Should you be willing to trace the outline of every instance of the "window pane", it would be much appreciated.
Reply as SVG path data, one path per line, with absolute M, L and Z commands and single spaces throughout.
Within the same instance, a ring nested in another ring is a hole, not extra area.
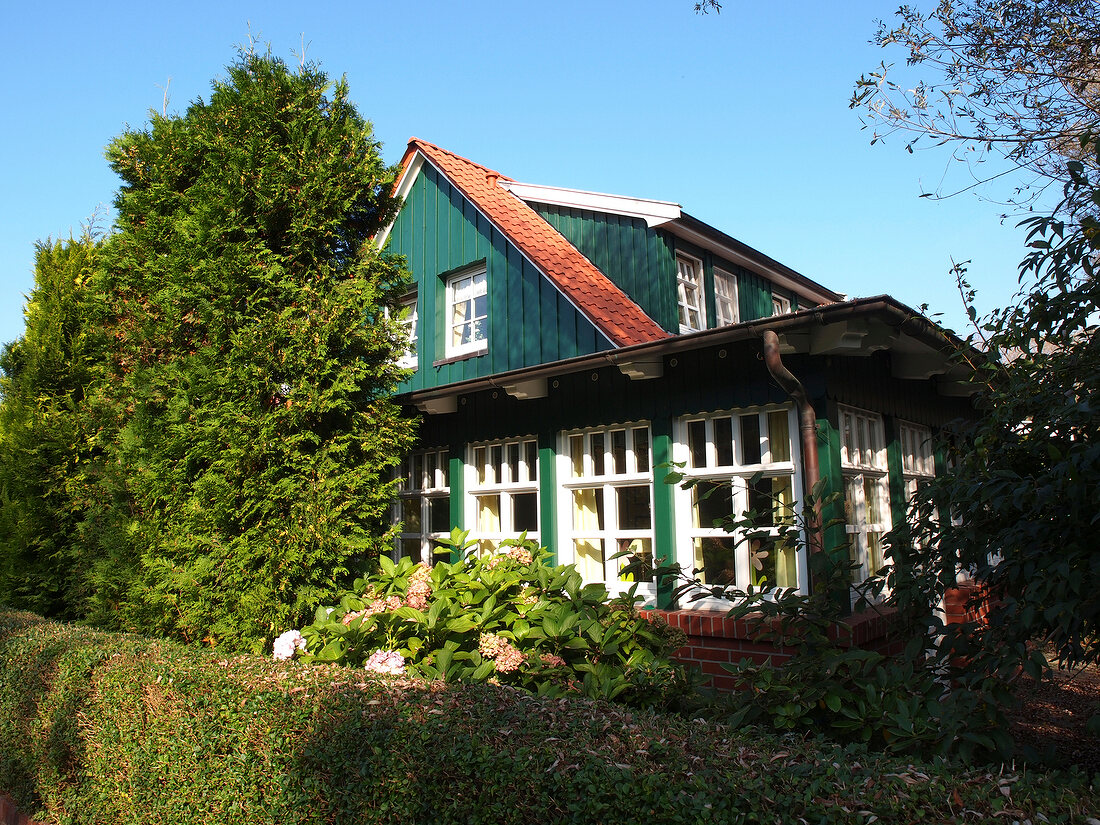
M 474 463 L 477 470 L 478 479 L 479 483 L 483 484 L 487 483 L 486 449 L 483 447 L 477 447 L 474 451 Z
M 450 502 L 448 497 L 436 497 L 429 498 L 429 510 L 430 532 L 437 533 L 448 533 L 450 530 Z
M 791 460 L 789 420 L 787 411 L 773 411 L 768 414 L 768 427 L 769 443 L 772 462 L 786 462 Z
M 692 487 L 693 501 L 693 528 L 714 528 L 716 521 L 724 521 L 733 515 L 733 492 L 731 486 L 725 482 L 702 482 Z
M 776 521 L 776 502 L 773 497 L 772 478 L 763 478 L 754 484 L 750 484 L 748 490 L 748 497 L 749 509 L 756 514 L 753 522 L 755 526 L 760 527 L 774 526 Z
M 537 492 L 514 494 L 512 498 L 513 510 L 513 520 L 512 531 L 517 533 L 523 531 L 534 532 L 538 531 Z
M 733 442 L 732 419 L 728 417 L 716 418 L 713 423 L 717 462 L 717 466 L 733 466 L 735 463 Z
M 585 581 L 603 581 L 605 577 L 603 542 L 599 540 L 582 540 L 574 542 L 575 561 L 578 571 Z
M 425 457 L 425 468 L 426 480 L 425 489 L 433 489 L 436 485 L 436 474 L 438 454 L 434 452 L 430 452 Z
M 694 547 L 694 561 L 696 569 L 702 571 L 698 574 L 703 584 L 714 585 L 725 585 L 734 584 L 736 580 L 735 564 L 736 540 L 731 537 L 695 538 Z
M 442 467 L 442 487 L 449 487 L 449 457 L 447 453 L 440 453 L 440 463 Z
M 583 477 L 584 473 L 584 438 L 580 435 L 575 435 L 570 437 L 570 451 L 572 474 L 573 477 Z
M 705 421 L 691 421 L 688 425 L 688 443 L 690 458 L 690 466 L 694 468 L 703 468 L 707 466 L 706 459 Z
M 502 469 L 503 465 L 503 449 L 502 445 L 492 445 L 490 449 L 490 462 L 492 473 L 489 483 L 502 483 L 503 479 Z
M 603 491 L 598 489 L 586 489 L 573 491 L 573 523 L 574 531 L 581 534 L 603 531 L 604 523 Z
M 421 497 L 410 497 L 401 499 L 401 520 L 403 524 L 402 531 L 412 533 L 421 531 Z
M 477 520 L 477 531 L 497 533 L 501 531 L 500 518 L 500 495 L 495 495 L 476 496 Z
M 520 443 L 512 443 L 507 446 L 508 458 L 509 475 L 507 480 L 512 483 L 516 483 L 522 480 L 520 474 Z
M 642 582 L 653 582 L 653 560 L 652 543 L 650 539 L 645 539 L 620 539 L 617 543 L 617 552 L 626 551 L 629 555 L 620 558 L 618 562 L 620 571 L 630 563 L 641 562 L 642 568 L 630 574 L 618 576 L 621 581 Z
M 532 440 L 525 442 L 526 454 L 526 465 L 527 475 L 526 480 L 533 482 L 537 480 L 538 452 L 536 441 Z
M 648 472 L 650 467 L 649 452 L 649 436 L 647 428 L 636 428 L 633 431 L 635 461 L 637 466 L 636 470 L 640 473 Z
M 605 474 L 605 449 L 604 445 L 605 439 L 603 433 L 592 433 L 590 437 L 590 447 L 593 465 L 593 474 L 596 476 L 601 476 Z
M 761 460 L 760 429 L 759 416 L 755 414 L 740 416 L 740 426 L 742 445 L 743 464 L 748 465 L 759 464 Z
M 417 561 L 421 561 L 421 543 L 419 539 L 415 538 L 402 538 L 399 543 L 399 553 L 401 557 L 407 557 Z
M 626 430 L 614 430 L 611 434 L 611 443 L 614 472 L 616 474 L 625 474 L 627 471 L 627 465 Z
M 618 529 L 627 530 L 645 530 L 650 528 L 652 524 L 651 517 L 650 494 L 649 485 L 624 487 L 616 488 Z
M 424 456 L 418 453 L 413 456 L 412 467 L 412 473 L 410 479 L 410 487 L 417 490 L 424 489 L 425 485 L 424 472 Z
M 797 587 L 797 573 L 794 548 L 787 542 L 781 542 L 772 538 L 760 538 L 751 540 L 749 550 L 751 584 L 756 587 Z

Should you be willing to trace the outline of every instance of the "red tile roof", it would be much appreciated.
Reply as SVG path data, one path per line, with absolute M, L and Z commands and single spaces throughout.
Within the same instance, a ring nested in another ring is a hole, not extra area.
M 523 254 L 527 256 L 566 297 L 616 346 L 628 346 L 666 338 L 670 335 L 658 325 L 630 298 L 568 241 L 524 202 L 498 185 L 499 180 L 510 181 L 508 177 L 427 142 L 412 137 L 402 163 L 404 176 L 417 151 L 449 179 Z

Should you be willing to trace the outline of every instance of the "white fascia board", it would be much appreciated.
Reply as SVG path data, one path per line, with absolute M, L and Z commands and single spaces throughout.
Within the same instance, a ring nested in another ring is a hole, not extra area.
M 511 181 L 503 181 L 499 184 L 522 200 L 627 216 L 644 219 L 650 229 L 681 217 L 681 206 L 675 203 L 555 187 Z
M 418 149 L 399 182 L 395 195 L 398 200 L 403 204 L 416 179 L 424 161 L 424 156 Z M 375 242 L 378 249 L 384 249 L 388 237 L 397 218 L 396 212 L 394 218 L 376 237 Z
M 708 236 L 682 224 L 673 224 L 666 228 L 674 235 L 695 245 L 718 255 L 724 259 L 742 265 L 747 269 L 760 275 L 795 294 L 807 297 L 821 303 L 832 303 L 834 299 L 795 281 L 786 275 L 719 242 Z

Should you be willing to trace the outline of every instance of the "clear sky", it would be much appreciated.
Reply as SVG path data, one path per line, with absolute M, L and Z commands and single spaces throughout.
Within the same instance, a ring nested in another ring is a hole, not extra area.
M 937 185 L 952 162 L 942 149 L 908 154 L 900 138 L 874 146 L 848 102 L 855 79 L 889 56 L 868 44 L 878 18 L 891 16 L 897 2 L 725 2 L 721 15 L 696 16 L 690 0 L 507 2 L 278 2 L 94 3 L 57 0 L 52 3 L 9 3 L 9 70 L 0 97 L 7 125 L 0 133 L 3 195 L 0 228 L 0 343 L 21 335 L 24 297 L 32 286 L 35 241 L 73 234 L 100 207 L 109 209 L 118 183 L 103 157 L 104 146 L 127 126 L 141 129 L 168 89 L 168 111 L 182 113 L 190 101 L 203 97 L 250 34 L 293 64 L 302 48 L 332 76 L 347 75 L 353 101 L 374 126 L 388 162 L 398 162 L 410 135 L 426 139 L 521 181 L 679 202 L 686 211 L 829 287 L 854 297 L 887 293 L 916 308 L 925 303 L 948 325 L 962 332 L 965 318 L 950 271 L 952 260 L 968 260 L 982 310 L 1007 302 L 1015 290 L 1024 237 L 1013 220 L 1000 224 L 1001 207 L 968 194 L 941 202 L 918 196 Z

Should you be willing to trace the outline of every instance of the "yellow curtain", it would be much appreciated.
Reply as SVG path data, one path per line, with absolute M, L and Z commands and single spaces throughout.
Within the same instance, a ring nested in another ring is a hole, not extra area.
M 583 489 L 573 491 L 573 526 L 575 534 L 580 535 L 599 533 L 601 529 L 600 518 L 597 496 L 598 491 L 593 489 Z M 585 582 L 604 582 L 605 576 L 603 542 L 598 539 L 579 539 L 574 542 L 577 567 Z

